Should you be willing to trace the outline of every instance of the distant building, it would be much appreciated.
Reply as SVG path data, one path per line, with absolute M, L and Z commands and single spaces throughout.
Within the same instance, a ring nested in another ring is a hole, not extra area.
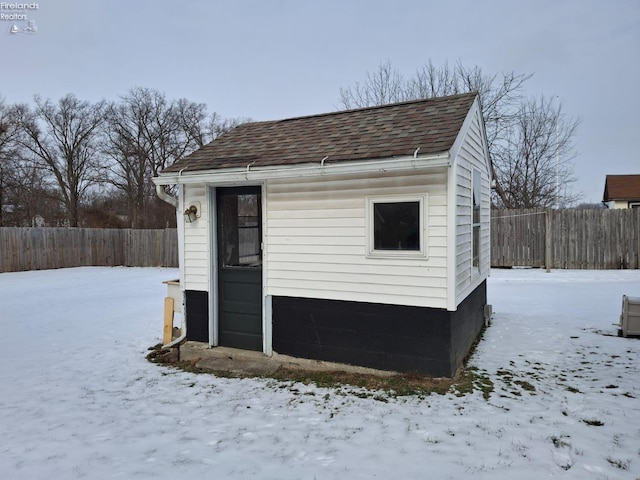
M 640 208 L 640 175 L 608 175 L 606 176 L 603 200 L 610 208 L 619 209 Z

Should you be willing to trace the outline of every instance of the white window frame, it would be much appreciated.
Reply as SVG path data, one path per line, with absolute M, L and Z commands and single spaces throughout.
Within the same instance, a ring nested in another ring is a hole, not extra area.
M 366 257 L 371 258 L 405 258 L 410 259 L 427 258 L 427 229 L 428 225 L 426 211 L 427 213 L 428 194 L 409 195 L 381 196 L 370 196 L 366 197 L 366 220 Z M 374 205 L 381 203 L 407 203 L 410 202 L 419 202 L 419 231 L 420 235 L 419 242 L 419 250 L 376 250 L 374 238 Z

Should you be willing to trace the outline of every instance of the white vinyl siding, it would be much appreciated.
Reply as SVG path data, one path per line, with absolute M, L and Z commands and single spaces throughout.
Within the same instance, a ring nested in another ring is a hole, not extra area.
M 617 200 L 613 202 L 613 209 L 623 209 L 634 208 L 638 208 L 637 206 L 633 207 L 632 204 L 636 202 L 632 202 L 625 200 Z
M 193 202 L 199 202 L 200 217 L 194 222 L 190 223 L 184 222 L 184 271 L 185 289 L 189 290 L 208 291 L 208 270 L 210 265 L 209 254 L 209 224 L 210 218 L 205 185 L 188 185 L 184 187 L 184 206 L 182 212 Z M 181 214 L 179 220 L 185 222 Z
M 447 245 L 446 172 L 443 168 L 438 172 L 424 170 L 408 173 L 380 173 L 366 178 L 350 177 L 315 177 L 291 180 L 270 180 L 266 187 L 267 203 L 265 267 L 267 271 L 267 295 L 273 295 L 436 307 L 445 308 L 447 295 L 446 268 Z M 429 258 L 368 258 L 366 246 L 366 198 L 380 196 L 407 196 L 428 195 L 428 200 L 425 204 L 426 240 L 429 250 Z
M 455 264 L 455 299 L 457 305 L 463 300 L 488 276 L 490 264 L 490 190 L 488 162 L 485 157 L 485 148 L 479 111 L 475 108 L 473 115 L 469 118 L 470 122 L 460 145 L 455 162 L 455 213 L 456 221 L 455 244 L 456 253 Z M 473 244 L 472 240 L 473 232 L 473 169 L 480 171 L 481 175 L 480 243 L 479 270 L 473 267 Z

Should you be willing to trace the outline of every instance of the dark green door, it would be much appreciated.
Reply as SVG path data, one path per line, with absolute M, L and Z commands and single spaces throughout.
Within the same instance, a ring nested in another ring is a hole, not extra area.
M 251 350 L 262 351 L 262 250 L 261 187 L 239 187 L 237 188 L 217 188 L 218 288 L 218 345 Z

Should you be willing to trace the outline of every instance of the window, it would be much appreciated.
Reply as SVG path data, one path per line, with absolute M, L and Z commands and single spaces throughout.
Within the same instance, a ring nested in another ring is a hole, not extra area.
M 475 269 L 479 270 L 480 266 L 480 242 L 481 234 L 480 236 L 481 228 L 481 174 L 479 170 L 473 169 L 472 190 L 472 199 L 473 203 L 472 214 L 472 264 Z
M 222 253 L 222 267 L 260 267 L 262 263 L 261 240 L 261 197 L 259 193 L 245 194 L 225 193 L 220 195 L 218 199 L 219 211 L 219 227 L 220 249 Z
M 404 196 L 400 197 L 367 197 L 367 242 L 368 248 L 367 255 L 372 256 L 398 256 L 421 257 L 426 256 L 425 245 L 425 227 L 424 216 L 426 200 L 426 196 Z

